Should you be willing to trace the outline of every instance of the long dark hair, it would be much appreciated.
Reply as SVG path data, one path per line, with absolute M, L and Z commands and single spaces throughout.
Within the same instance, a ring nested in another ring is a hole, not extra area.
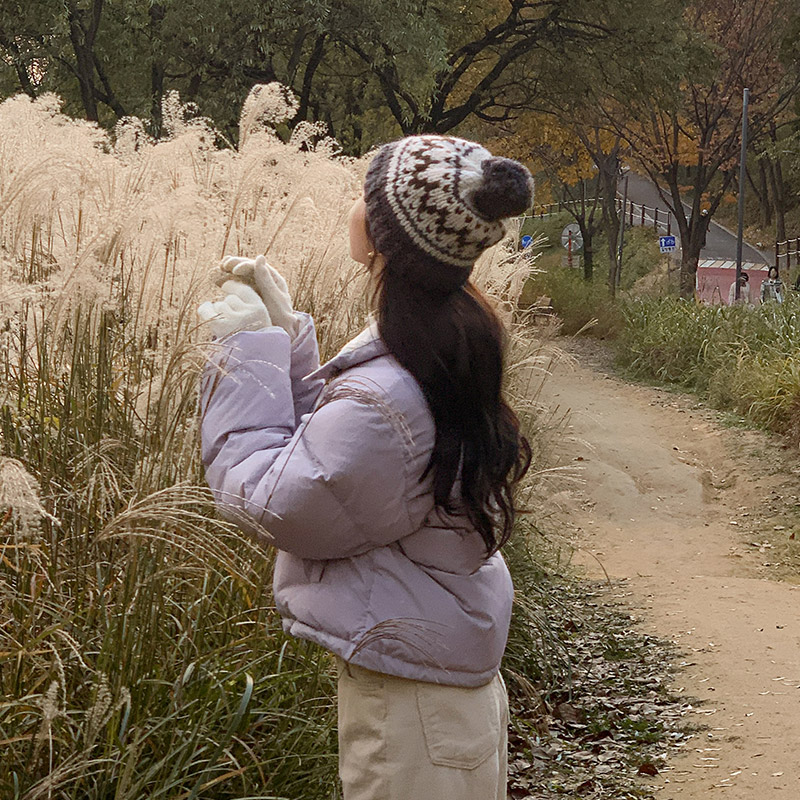
M 434 271 L 408 251 L 401 249 L 384 258 L 383 267 L 376 276 L 375 302 L 379 332 L 392 354 L 417 380 L 430 408 L 436 427 L 435 445 L 424 477 L 432 472 L 435 504 L 447 512 L 464 512 L 483 539 L 489 554 L 499 549 L 511 536 L 515 515 L 512 490 L 530 466 L 531 448 L 521 432 L 518 418 L 502 396 L 504 329 L 485 297 L 467 280 L 468 271 L 455 267 Z M 453 489 L 460 478 L 460 498 L 453 498 Z

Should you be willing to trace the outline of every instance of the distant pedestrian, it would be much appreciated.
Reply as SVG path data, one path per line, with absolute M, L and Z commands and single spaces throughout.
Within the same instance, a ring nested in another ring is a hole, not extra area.
M 707 208 L 703 208 L 701 212 L 702 237 L 701 249 L 705 248 L 707 243 L 707 239 L 709 224 L 710 226 L 709 212 Z
M 777 266 L 772 266 L 769 270 L 767 279 L 762 282 L 760 295 L 762 304 L 769 302 L 783 303 L 783 284 L 779 277 Z
M 736 296 L 736 280 L 731 284 L 728 296 L 728 305 L 733 305 L 737 303 L 746 305 L 750 305 L 750 299 L 749 276 L 746 272 L 742 272 L 739 279 L 739 297 L 737 301 Z

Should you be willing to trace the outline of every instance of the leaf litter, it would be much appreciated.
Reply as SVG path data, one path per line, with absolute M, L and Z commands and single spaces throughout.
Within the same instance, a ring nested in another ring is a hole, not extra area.
M 539 697 L 512 696 L 512 729 L 509 742 L 509 797 L 513 800 L 548 800 L 559 797 L 586 799 L 645 800 L 654 796 L 653 778 L 669 771 L 669 755 L 686 746 L 700 728 L 694 715 L 701 712 L 689 698 L 679 697 L 670 689 L 679 655 L 675 644 L 638 631 L 636 620 L 625 606 L 625 597 L 618 586 L 588 582 L 574 582 L 553 586 L 561 622 L 555 624 L 571 665 L 571 678 L 562 685 L 542 688 Z

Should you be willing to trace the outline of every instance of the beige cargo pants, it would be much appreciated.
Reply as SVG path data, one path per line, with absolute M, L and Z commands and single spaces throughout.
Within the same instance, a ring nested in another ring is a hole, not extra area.
M 504 684 L 499 674 L 487 685 L 474 689 L 442 686 L 383 675 L 338 661 L 339 766 L 345 800 L 506 800 L 508 700 Z

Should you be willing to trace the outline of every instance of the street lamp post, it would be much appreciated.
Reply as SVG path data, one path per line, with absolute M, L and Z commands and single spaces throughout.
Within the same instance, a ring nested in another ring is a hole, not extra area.
M 622 208 L 622 212 L 620 216 L 619 244 L 618 248 L 616 269 L 614 279 L 611 286 L 612 296 L 614 295 L 616 287 L 620 285 L 621 274 L 623 253 L 625 224 L 625 217 L 628 193 L 629 176 L 626 171 L 623 193 Z
M 736 257 L 736 271 L 735 298 L 738 303 L 740 296 L 740 280 L 742 272 L 743 246 L 744 206 L 746 178 L 746 161 L 748 126 L 749 88 L 743 89 L 742 126 L 739 181 L 738 212 L 738 223 Z

